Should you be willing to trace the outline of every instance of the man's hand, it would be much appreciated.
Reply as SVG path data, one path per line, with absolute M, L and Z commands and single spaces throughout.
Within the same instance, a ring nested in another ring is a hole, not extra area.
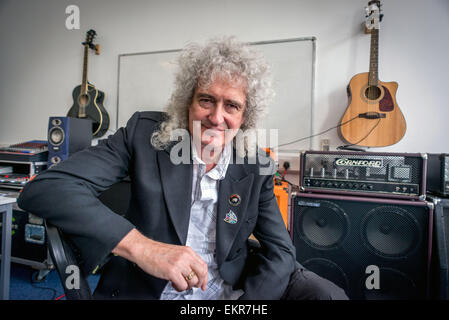
M 183 291 L 195 287 L 200 288 L 204 291 L 206 289 L 208 278 L 207 264 L 190 247 L 167 244 L 155 241 L 147 238 L 134 228 L 126 235 L 112 251 L 112 253 L 117 254 L 122 257 L 135 263 L 144 271 L 156 277 L 171 281 L 174 288 L 178 291 Z M 188 276 L 194 271 L 193 277 L 188 281 Z

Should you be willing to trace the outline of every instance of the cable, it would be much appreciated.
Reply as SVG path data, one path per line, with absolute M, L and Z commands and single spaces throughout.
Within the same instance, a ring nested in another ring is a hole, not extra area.
M 299 186 L 295 184 L 294 184 L 287 180 L 283 178 L 279 181 L 284 182 L 285 182 L 292 186 Z
M 290 163 L 287 161 L 286 160 L 283 164 L 284 171 L 282 174 L 279 170 L 279 168 L 276 172 L 275 177 L 275 183 L 279 182 L 277 181 L 284 182 L 285 182 L 291 185 L 292 186 L 296 186 L 298 185 L 293 184 L 287 180 L 285 178 L 286 175 L 288 170 L 290 167 Z
M 361 142 L 368 137 L 379 124 L 381 120 L 381 118 L 378 118 L 378 120 L 376 124 L 371 129 L 362 139 L 354 143 L 343 146 L 340 146 L 339 149 L 341 148 L 345 148 L 355 145 L 359 144 Z
M 281 144 L 276 147 L 277 148 L 288 145 L 305 140 L 317 136 L 321 135 L 331 130 L 342 126 L 360 117 L 358 116 L 360 115 L 355 116 L 355 117 L 344 122 L 339 124 L 339 125 L 332 127 L 324 131 L 310 136 L 292 141 L 287 143 Z

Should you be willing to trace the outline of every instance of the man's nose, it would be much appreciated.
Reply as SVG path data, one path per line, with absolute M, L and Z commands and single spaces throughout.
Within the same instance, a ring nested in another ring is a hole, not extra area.
M 213 108 L 211 113 L 209 115 L 209 119 L 212 124 L 217 126 L 223 123 L 224 121 L 224 108 L 222 103 L 220 102 L 218 102 L 214 108 Z

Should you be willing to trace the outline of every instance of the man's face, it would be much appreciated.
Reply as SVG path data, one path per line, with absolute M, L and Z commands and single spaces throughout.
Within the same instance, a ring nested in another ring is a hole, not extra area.
M 243 116 L 246 103 L 246 87 L 244 81 L 234 83 L 218 78 L 207 88 L 201 87 L 197 87 L 194 93 L 192 103 L 189 109 L 189 130 L 194 139 L 200 139 L 202 148 L 206 146 L 215 148 L 221 151 L 225 144 L 233 139 L 244 120 Z M 201 137 L 195 137 L 194 134 L 198 135 L 197 131 L 198 125 L 194 131 L 194 121 L 200 121 Z M 225 130 L 228 129 L 228 131 L 225 138 Z M 235 129 L 230 132 L 229 129 Z

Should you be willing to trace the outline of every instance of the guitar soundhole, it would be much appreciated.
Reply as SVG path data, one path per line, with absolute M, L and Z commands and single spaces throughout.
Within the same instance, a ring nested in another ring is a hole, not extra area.
M 365 93 L 365 97 L 370 100 L 375 100 L 379 98 L 381 94 L 381 91 L 379 87 L 375 86 L 370 86 L 366 88 Z
M 88 104 L 89 100 L 89 96 L 86 94 L 81 94 L 79 97 L 79 105 L 82 106 L 86 106 Z

